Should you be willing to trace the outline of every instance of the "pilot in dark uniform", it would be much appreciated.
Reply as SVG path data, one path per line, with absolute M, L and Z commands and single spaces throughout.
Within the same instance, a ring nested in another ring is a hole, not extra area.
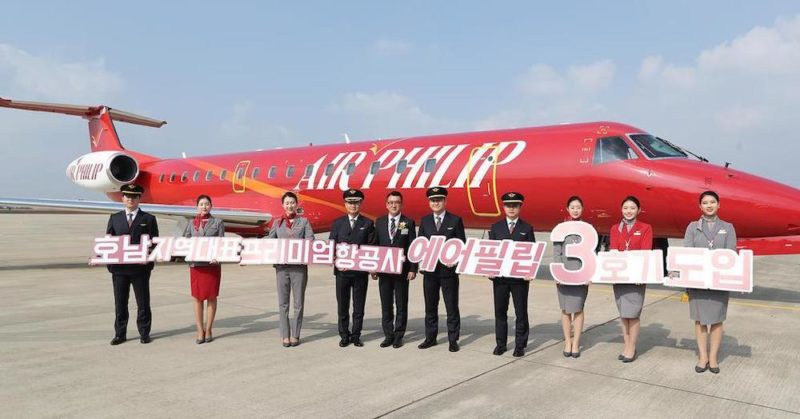
M 351 270 L 340 270 L 334 266 L 334 271 L 336 283 L 336 294 L 338 309 L 338 328 L 341 339 L 338 346 L 345 347 L 352 343 L 358 347 L 362 347 L 361 334 L 368 283 L 368 272 Z M 370 245 L 374 240 L 374 229 L 373 222 L 360 214 L 360 207 L 365 195 L 360 190 L 350 189 L 343 192 L 347 215 L 334 220 L 330 232 L 329 239 L 337 243 L 346 243 L 360 245 Z M 350 306 L 351 292 L 353 301 L 352 325 L 352 333 L 349 329 Z
M 382 311 L 382 327 L 386 338 L 379 346 L 384 347 L 392 346 L 397 349 L 403 346 L 403 338 L 406 328 L 408 313 L 408 300 L 409 282 L 416 277 L 417 265 L 406 260 L 403 264 L 402 273 L 397 275 L 379 273 L 375 277 L 379 278 L 379 286 Z M 386 196 L 386 203 L 388 214 L 376 219 L 375 224 L 375 244 L 381 246 L 404 248 L 404 255 L 408 253 L 408 249 L 411 243 L 416 237 L 415 221 L 401 214 L 403 203 L 402 193 L 393 190 Z M 393 303 L 397 305 L 397 315 L 395 320 Z
M 423 285 L 425 304 L 425 340 L 419 345 L 419 349 L 426 349 L 435 345 L 438 332 L 438 309 L 440 288 L 444 300 L 447 313 L 447 323 L 449 346 L 450 352 L 457 352 L 459 348 L 458 341 L 460 334 L 460 316 L 458 304 L 459 290 L 459 276 L 456 272 L 456 266 L 446 266 L 437 262 L 435 271 L 423 273 Z M 442 187 L 433 187 L 428 189 L 426 193 L 432 213 L 421 218 L 418 237 L 428 237 L 440 235 L 447 239 L 456 238 L 466 242 L 464 223 L 461 218 L 449 212 L 445 211 L 446 205 L 447 190 Z
M 150 295 L 149 282 L 154 263 L 142 264 L 108 265 L 108 270 L 112 273 L 115 307 L 115 337 L 110 341 L 111 345 L 117 345 L 126 341 L 127 324 L 129 319 L 128 304 L 130 288 L 133 287 L 137 304 L 137 326 L 140 336 L 140 342 L 145 344 L 150 342 L 151 320 Z M 156 217 L 139 209 L 139 201 L 145 189 L 139 185 L 129 184 L 121 187 L 122 199 L 126 209 L 110 216 L 106 233 L 113 236 L 130 235 L 132 244 L 139 244 L 142 235 L 148 235 L 153 238 L 159 235 Z
M 507 341 L 508 329 L 507 314 L 510 298 L 513 298 L 514 308 L 516 318 L 515 331 L 515 348 L 513 354 L 514 358 L 524 356 L 529 334 L 529 324 L 527 307 L 528 301 L 530 278 L 525 279 L 504 277 L 492 277 L 494 298 L 495 318 L 496 346 L 493 352 L 494 355 L 502 355 L 507 349 Z M 508 192 L 502 196 L 503 205 L 506 217 L 491 226 L 487 237 L 492 240 L 506 240 L 535 242 L 533 227 L 519 217 L 520 211 L 524 198 L 521 194 L 514 192 Z

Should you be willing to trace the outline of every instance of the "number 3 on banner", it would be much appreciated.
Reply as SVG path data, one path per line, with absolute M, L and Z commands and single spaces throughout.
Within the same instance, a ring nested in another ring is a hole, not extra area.
M 570 244 L 564 243 L 563 252 L 566 257 L 577 258 L 581 259 L 581 268 L 577 270 L 570 270 L 566 269 L 563 263 L 557 262 L 551 263 L 550 270 L 552 277 L 559 283 L 567 285 L 581 285 L 588 284 L 595 272 L 597 263 L 596 256 L 594 252 L 598 242 L 598 236 L 596 231 L 590 224 L 580 221 L 569 221 L 558 224 L 551 232 L 551 242 L 563 242 L 568 235 L 578 235 L 582 240 L 578 243 Z

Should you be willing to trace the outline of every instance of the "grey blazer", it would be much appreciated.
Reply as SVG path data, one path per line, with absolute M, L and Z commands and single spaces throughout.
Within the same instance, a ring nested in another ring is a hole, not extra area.
M 736 247 L 737 239 L 735 230 L 732 224 L 717 218 L 707 238 L 701 228 L 703 220 L 692 221 L 687 227 L 684 238 L 684 247 L 695 247 L 717 249 L 727 248 L 735 251 Z
M 293 220 L 291 230 L 282 218 L 275 219 L 272 226 L 266 238 L 289 238 L 310 239 L 314 239 L 314 234 L 310 224 L 306 217 L 298 216 Z
M 183 232 L 183 237 L 220 237 L 224 236 L 225 228 L 223 220 L 210 216 L 204 229 L 196 229 L 194 226 L 193 220 L 190 220 Z M 207 266 L 211 263 L 201 262 L 194 262 L 189 265 L 192 266 Z

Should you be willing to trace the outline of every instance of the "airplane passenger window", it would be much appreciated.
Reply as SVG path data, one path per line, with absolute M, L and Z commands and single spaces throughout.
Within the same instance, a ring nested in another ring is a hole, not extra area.
M 261 168 L 257 167 L 252 170 L 251 178 L 256 179 L 260 173 L 260 169 Z
M 375 174 L 377 173 L 380 167 L 380 163 L 379 161 L 375 161 L 371 164 L 370 169 L 370 174 L 374 175 Z
M 238 168 L 236 172 L 236 178 L 237 180 L 241 180 L 244 176 L 245 169 L 243 168 Z
M 165 178 L 165 174 L 162 173 L 159 177 L 159 183 L 163 183 Z
M 276 175 L 277 167 L 275 166 L 271 166 L 268 172 L 268 178 L 271 179 L 275 177 Z
M 304 177 L 310 177 L 313 171 L 313 165 L 310 164 L 306 166 L 304 174 Z
M 688 157 L 686 153 L 661 139 L 648 134 L 637 134 L 635 135 L 630 135 L 630 137 L 634 142 L 647 157 L 652 158 L 677 157 Z
M 220 172 L 220 176 L 219 179 L 221 180 L 225 180 L 227 175 L 227 170 L 223 170 Z
M 598 139 L 595 146 L 594 159 L 594 164 L 599 164 L 622 160 L 633 159 L 639 158 L 635 153 L 621 137 L 607 137 Z
M 200 174 L 200 171 L 198 170 L 196 170 L 193 175 L 193 182 L 197 182 L 199 178 Z
M 434 171 L 436 164 L 436 159 L 429 159 L 425 161 L 424 172 L 430 173 Z
M 334 167 L 334 165 L 332 164 L 328 164 L 326 167 L 324 172 L 325 176 L 329 176 L 333 173 Z
M 352 163 L 352 162 L 348 164 L 346 168 L 346 174 L 348 175 L 352 175 L 354 172 L 356 167 L 355 163 Z
M 181 183 L 186 182 L 188 178 L 188 172 L 186 171 L 184 171 L 181 176 Z
M 295 167 L 292 165 L 291 165 L 287 167 L 286 173 L 286 177 L 289 178 L 293 177 L 295 172 Z
M 401 173 L 406 169 L 407 165 L 407 161 L 405 160 L 400 160 L 397 164 L 396 169 L 396 173 Z
M 170 183 L 173 183 L 175 181 L 176 177 L 176 173 L 174 172 L 172 173 L 171 174 L 169 180 Z
M 211 170 L 208 170 L 206 173 L 205 177 L 205 181 L 210 181 L 211 179 L 213 174 Z

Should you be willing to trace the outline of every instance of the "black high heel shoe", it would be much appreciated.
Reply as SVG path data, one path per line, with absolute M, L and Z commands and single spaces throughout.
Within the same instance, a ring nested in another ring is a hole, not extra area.
M 636 350 L 631 358 L 628 358 L 623 356 L 622 362 L 625 363 L 629 363 L 634 361 L 637 359 L 638 353 L 637 354 Z
M 708 366 L 709 371 L 714 374 L 718 374 L 720 371 L 720 370 L 719 366 L 715 367 L 710 367 L 710 363 Z
M 702 373 L 709 369 L 709 363 L 706 363 L 704 367 L 701 367 L 696 365 L 695 368 L 695 372 L 698 373 Z

